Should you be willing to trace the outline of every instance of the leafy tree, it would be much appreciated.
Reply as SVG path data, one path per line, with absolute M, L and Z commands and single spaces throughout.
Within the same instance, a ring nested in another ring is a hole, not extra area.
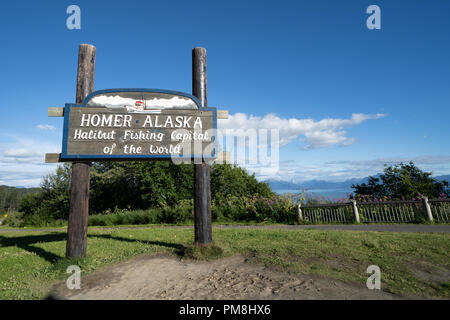
M 175 205 L 180 199 L 188 199 L 192 197 L 193 167 L 189 165 L 176 165 L 171 162 L 165 161 L 147 161 L 145 162 L 104 162 L 95 164 L 91 171 L 91 210 L 94 212 L 101 212 L 108 209 L 119 208 L 145 209 L 151 207 L 162 207 Z
M 260 195 L 266 197 L 272 197 L 274 194 L 267 183 L 263 182 L 258 182 L 254 174 L 250 175 L 246 170 L 236 165 L 233 166 L 229 164 L 221 164 L 212 166 L 211 179 L 211 187 L 212 197 L 217 200 L 222 200 L 229 196 L 235 196 L 240 197 L 256 195 Z
M 25 214 L 25 217 L 37 214 L 49 221 L 56 219 L 67 219 L 69 208 L 69 198 L 71 178 L 71 164 L 66 163 L 61 166 L 58 166 L 55 173 L 45 176 L 41 184 L 41 192 L 24 196 L 21 201 L 18 209 Z
M 190 164 L 175 164 L 169 161 L 147 161 L 145 162 L 105 162 L 94 165 L 91 174 L 91 211 L 100 212 L 117 207 L 122 208 L 142 209 L 160 207 L 173 206 L 181 200 L 193 199 L 193 182 L 194 166 Z M 273 194 L 268 185 L 257 181 L 254 175 L 249 175 L 243 168 L 227 164 L 213 165 L 211 169 L 211 189 L 213 199 L 224 199 L 227 195 L 240 196 L 258 194 L 269 197 Z
M 103 162 L 101 163 L 94 163 L 91 169 L 90 203 L 90 210 L 94 212 L 101 212 L 108 209 L 119 208 L 126 208 L 129 206 L 140 207 L 140 196 L 133 169 L 128 162 Z
M 41 187 L 43 191 L 43 204 L 53 218 L 58 219 L 68 219 L 69 203 L 72 169 L 72 165 L 69 163 L 65 163 L 61 166 L 58 166 L 54 175 L 50 174 L 45 177 L 41 183 Z
M 415 197 L 426 196 L 430 198 L 437 198 L 444 195 L 449 196 L 448 181 L 439 181 L 431 177 L 432 172 L 424 172 L 415 166 L 412 161 L 407 164 L 401 163 L 388 167 L 385 165 L 384 173 L 378 178 L 370 176 L 367 184 L 363 183 L 359 185 L 351 185 L 357 195 L 368 195 L 375 198 L 388 197 L 395 199 L 401 199 L 403 198 L 410 199 Z
M 192 198 L 193 194 L 193 165 L 185 164 L 181 164 L 177 165 L 169 161 L 151 161 L 147 162 L 134 162 L 135 171 L 136 178 L 139 182 L 141 197 L 145 208 L 171 206 L 175 205 L 179 200 Z
M 0 213 L 6 211 L 13 210 L 17 210 L 19 206 L 20 201 L 23 196 L 32 193 L 40 192 L 40 188 L 19 188 L 7 186 L 0 186 Z
M 90 203 L 90 214 L 99 213 L 116 209 L 141 209 L 174 207 L 181 201 L 193 199 L 193 182 L 194 168 L 193 164 L 181 164 L 177 165 L 169 161 L 138 161 L 134 162 L 111 162 L 93 163 L 91 170 Z M 71 171 L 71 164 L 65 164 L 58 167 L 55 173 L 45 177 L 41 185 L 41 192 L 36 195 L 26 197 L 21 201 L 20 211 L 25 213 L 25 216 L 38 215 L 48 220 L 55 219 L 68 219 Z M 213 200 L 224 199 L 228 196 L 244 197 L 258 194 L 265 197 L 272 197 L 273 193 L 268 185 L 257 181 L 254 175 L 250 175 L 241 167 L 224 164 L 222 165 L 213 165 L 211 169 L 211 188 Z

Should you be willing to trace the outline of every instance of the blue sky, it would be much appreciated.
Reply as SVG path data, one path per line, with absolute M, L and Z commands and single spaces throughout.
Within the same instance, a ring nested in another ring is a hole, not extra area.
M 269 122 L 274 126 L 280 126 L 280 137 L 286 141 L 279 150 L 280 165 L 276 172 L 257 171 L 259 179 L 272 178 L 299 181 L 314 179 L 337 181 L 379 173 L 385 164 L 412 160 L 421 168 L 437 175 L 450 174 L 450 131 L 448 127 L 450 99 L 450 2 L 444 1 L 189 1 L 10 1 L 2 4 L 0 23 L 2 35 L 0 90 L 1 103 L 0 152 L 0 185 L 37 186 L 44 175 L 54 170 L 56 165 L 43 163 L 45 152 L 61 152 L 62 118 L 47 118 L 47 107 L 60 106 L 75 99 L 77 52 L 79 43 L 90 43 L 97 47 L 95 89 L 146 87 L 191 92 L 191 49 L 202 45 L 207 51 L 209 105 L 229 110 L 231 116 L 224 128 L 250 127 L 259 129 Z M 81 30 L 66 29 L 67 7 L 76 3 L 81 9 Z M 368 30 L 366 7 L 374 4 L 381 8 L 381 30 Z

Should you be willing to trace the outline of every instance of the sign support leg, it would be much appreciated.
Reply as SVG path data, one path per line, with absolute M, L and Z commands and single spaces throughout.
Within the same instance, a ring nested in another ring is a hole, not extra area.
M 70 204 L 67 235 L 66 257 L 71 258 L 83 258 L 86 254 L 87 232 L 89 205 L 90 171 L 90 163 L 82 162 L 76 162 L 72 164 L 72 174 L 70 196 Z M 96 47 L 86 44 L 81 44 L 79 48 L 76 95 L 76 103 L 81 104 L 87 95 L 94 91 L 95 63 Z
M 195 244 L 200 245 L 204 245 L 212 243 L 212 228 L 211 205 L 210 171 L 210 165 L 202 159 L 202 163 L 198 164 L 194 164 L 194 214 L 195 236 Z M 192 53 L 193 95 L 199 99 L 203 107 L 207 107 L 207 89 L 206 56 L 206 49 L 204 48 L 198 47 L 193 49 Z

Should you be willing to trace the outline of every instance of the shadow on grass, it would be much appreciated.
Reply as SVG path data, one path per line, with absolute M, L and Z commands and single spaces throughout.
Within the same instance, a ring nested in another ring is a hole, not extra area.
M 100 238 L 120 241 L 129 242 L 139 242 L 151 245 L 166 247 L 172 249 L 174 249 L 174 253 L 178 256 L 180 257 L 184 256 L 184 251 L 185 253 L 186 248 L 184 245 L 177 243 L 164 242 L 160 241 L 143 240 L 135 239 L 131 239 L 123 237 L 114 236 L 106 234 L 99 235 L 97 234 L 88 235 L 88 238 Z
M 33 253 L 46 260 L 53 264 L 57 263 L 57 262 L 64 257 L 54 254 L 43 249 L 33 245 L 33 244 L 53 242 L 66 240 L 66 233 L 50 233 L 52 234 L 38 235 L 31 235 L 15 237 L 7 237 L 0 235 L 0 247 L 12 247 L 16 246 L 31 253 Z
M 141 242 L 150 245 L 165 247 L 172 249 L 174 249 L 174 253 L 180 258 L 184 258 L 196 260 L 210 260 L 219 258 L 223 256 L 223 250 L 218 246 L 214 244 L 206 245 L 196 245 L 194 244 L 186 246 L 182 244 L 176 243 L 157 241 L 145 240 L 133 239 L 109 235 L 110 234 L 103 234 L 101 235 L 93 234 L 87 236 L 92 239 L 93 237 L 100 238 L 129 242 Z
M 39 247 L 35 246 L 35 244 L 59 241 L 66 241 L 67 237 L 67 233 L 58 233 L 53 233 L 42 235 L 32 235 L 13 237 L 7 237 L 0 235 L 0 248 L 16 246 L 31 253 L 33 253 L 53 264 L 57 263 L 65 257 L 54 254 Z M 141 242 L 149 245 L 153 245 L 165 247 L 173 249 L 175 254 L 180 257 L 184 256 L 186 248 L 182 244 L 156 241 L 147 241 L 136 239 L 131 239 L 109 235 L 102 235 L 88 234 L 88 238 L 100 238 L 119 241 L 130 242 Z

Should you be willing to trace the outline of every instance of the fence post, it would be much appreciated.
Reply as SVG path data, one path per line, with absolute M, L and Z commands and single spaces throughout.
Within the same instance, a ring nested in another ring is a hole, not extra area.
M 360 219 L 358 210 L 356 202 L 356 200 L 351 200 L 353 212 L 354 214 L 356 223 L 360 223 Z
M 432 222 L 433 220 L 433 218 L 431 208 L 429 204 L 427 196 L 422 198 L 422 204 L 423 202 L 424 209 L 427 215 L 428 221 Z
M 298 206 L 298 222 L 301 222 L 303 220 L 303 216 L 301 208 L 301 203 L 299 203 Z

